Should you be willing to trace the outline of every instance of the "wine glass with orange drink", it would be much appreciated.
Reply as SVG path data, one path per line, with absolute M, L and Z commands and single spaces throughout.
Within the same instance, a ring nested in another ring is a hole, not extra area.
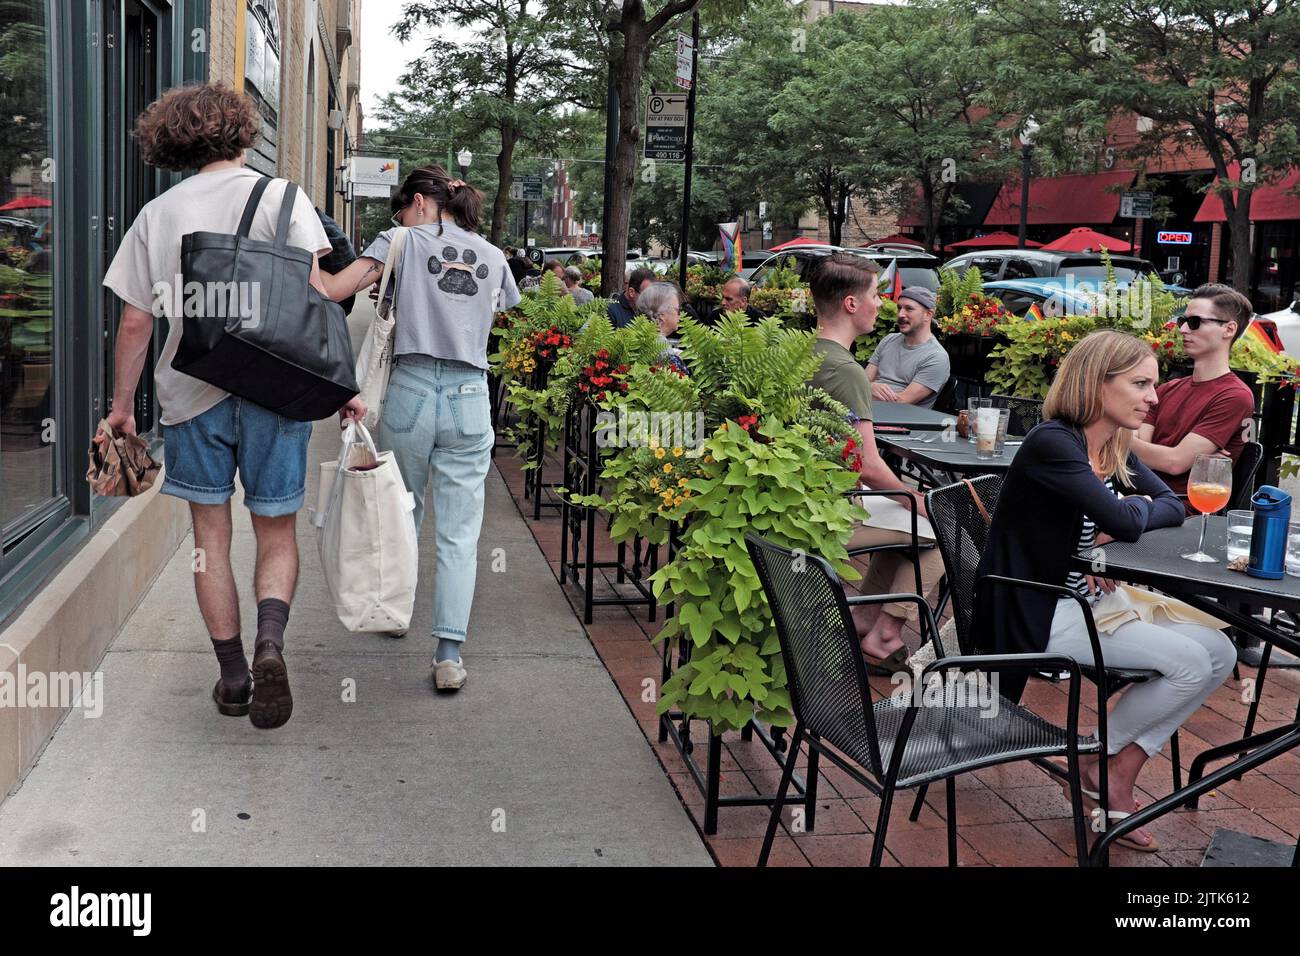
M 1202 514 L 1201 532 L 1196 553 L 1181 555 L 1185 559 L 1200 562 L 1211 562 L 1219 560 L 1203 551 L 1207 515 L 1225 508 L 1230 501 L 1232 486 L 1232 459 L 1227 457 L 1210 455 L 1197 455 L 1192 466 L 1187 487 L 1189 503 Z

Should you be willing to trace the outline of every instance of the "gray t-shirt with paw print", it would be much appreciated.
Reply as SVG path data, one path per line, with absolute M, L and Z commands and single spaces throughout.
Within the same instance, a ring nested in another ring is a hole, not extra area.
M 427 224 L 411 228 L 395 271 L 397 325 L 395 355 L 418 354 L 459 361 L 487 370 L 487 345 L 495 314 L 518 305 L 520 295 L 502 252 L 481 236 L 449 222 Z M 391 229 L 379 234 L 361 255 L 384 262 L 395 230 Z

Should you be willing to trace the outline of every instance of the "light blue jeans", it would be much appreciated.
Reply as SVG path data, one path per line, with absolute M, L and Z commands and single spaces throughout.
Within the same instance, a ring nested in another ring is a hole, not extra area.
M 1122 624 L 1112 633 L 1098 635 L 1105 664 L 1111 667 L 1157 670 L 1161 675 L 1158 679 L 1128 686 L 1108 715 L 1108 751 L 1113 756 L 1130 743 L 1137 743 L 1150 756 L 1156 756 L 1170 737 L 1229 676 L 1236 661 L 1236 648 L 1222 631 L 1195 624 L 1149 624 L 1138 620 Z M 1070 656 L 1081 664 L 1090 665 L 1095 661 L 1081 607 L 1071 599 L 1058 599 L 1045 652 Z
M 392 373 L 380 422 L 378 441 L 381 450 L 392 450 L 404 481 L 415 500 L 414 518 L 418 532 L 424 515 L 426 485 L 432 471 L 432 498 L 436 535 L 436 570 L 434 583 L 433 638 L 462 642 L 466 639 L 476 582 L 477 549 L 483 514 L 485 481 L 494 442 L 485 371 L 460 362 L 421 355 L 401 355 Z

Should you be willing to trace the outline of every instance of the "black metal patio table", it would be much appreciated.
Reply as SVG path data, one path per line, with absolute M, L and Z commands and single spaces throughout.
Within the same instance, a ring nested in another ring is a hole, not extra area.
M 1180 527 L 1149 531 L 1135 543 L 1113 542 L 1073 558 L 1076 570 L 1157 588 L 1258 638 L 1267 646 L 1277 645 L 1294 654 L 1300 654 L 1300 635 L 1280 630 L 1259 619 L 1235 610 L 1235 606 L 1254 606 L 1300 614 L 1300 578 L 1288 576 L 1278 580 L 1263 579 L 1227 569 L 1226 544 L 1227 518 L 1210 516 L 1205 535 L 1205 551 L 1222 561 L 1199 563 L 1179 557 L 1196 550 L 1200 519 L 1190 519 Z M 1242 739 L 1207 749 L 1194 758 L 1186 785 L 1108 828 L 1092 850 L 1092 863 L 1104 862 L 1108 847 L 1119 837 L 1149 823 L 1182 805 L 1195 810 L 1199 796 L 1300 745 L 1300 708 L 1292 722 L 1259 734 L 1251 734 L 1256 706 L 1262 695 L 1263 667 L 1255 687 L 1255 702 Z M 1241 754 L 1237 759 L 1202 777 L 1208 763 Z M 1300 864 L 1300 841 L 1291 862 Z
M 954 415 L 919 406 L 896 402 L 872 401 L 872 419 L 873 425 L 895 426 L 918 430 L 937 431 L 956 426 L 956 419 Z
M 906 435 L 876 433 L 878 446 L 933 471 L 952 475 L 1002 473 L 1008 469 L 1021 444 L 1020 439 L 1013 439 L 1004 446 L 1001 456 L 987 459 L 978 457 L 976 444 L 958 436 L 954 430 Z

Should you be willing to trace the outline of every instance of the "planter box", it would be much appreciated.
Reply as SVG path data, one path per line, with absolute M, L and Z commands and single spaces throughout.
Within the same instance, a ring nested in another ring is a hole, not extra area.
M 967 334 L 945 335 L 941 340 L 949 355 L 951 367 L 951 374 L 960 379 L 983 383 L 989 367 L 989 356 L 993 349 L 1007 341 L 1001 336 L 979 336 Z

